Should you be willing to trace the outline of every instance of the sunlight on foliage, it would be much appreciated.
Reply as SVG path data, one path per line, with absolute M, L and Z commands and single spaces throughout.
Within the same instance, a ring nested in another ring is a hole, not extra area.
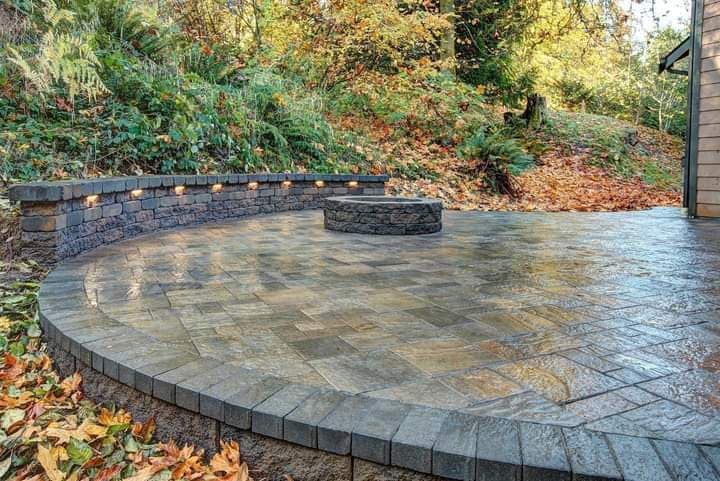
M 612 119 L 585 115 L 597 113 L 678 133 L 684 128 L 682 84 L 650 73 L 653 57 L 675 41 L 682 31 L 655 32 L 642 49 L 631 42 L 627 11 L 615 0 L 604 2 L 545 0 L 475 0 L 454 4 L 455 14 L 448 13 L 448 1 L 343 0 L 279 2 L 275 1 L 167 0 L 143 3 L 126 0 L 58 0 L 58 4 L 27 0 L 13 0 L 0 4 L 0 19 L 13 26 L 0 30 L 8 46 L 0 60 L 0 178 L 11 181 L 126 174 L 291 171 L 387 173 L 412 182 L 445 182 L 444 188 L 521 194 L 514 179 L 538 169 L 543 152 L 554 151 L 570 157 L 580 153 L 590 167 L 605 169 L 620 181 L 635 179 L 667 190 L 671 197 L 677 189 L 679 157 L 652 157 L 659 150 L 626 142 L 625 130 Z M 572 115 L 560 113 L 543 131 L 505 128 L 502 115 L 510 108 L 521 107 L 533 91 L 548 96 L 552 107 L 578 112 Z M 531 158 L 536 163 L 486 159 Z

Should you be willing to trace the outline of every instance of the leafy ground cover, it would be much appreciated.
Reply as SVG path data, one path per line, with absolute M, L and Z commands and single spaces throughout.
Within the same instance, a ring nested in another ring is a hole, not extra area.
M 37 313 L 38 280 L 44 272 L 33 264 L 15 263 L 11 272 L 0 272 L 0 358 L 0 479 L 18 481 L 108 481 L 112 480 L 147 481 L 193 480 L 214 481 L 252 481 L 247 464 L 240 459 L 239 446 L 233 441 L 221 443 L 220 451 L 207 462 L 202 451 L 190 446 L 179 447 L 171 440 L 160 442 L 154 438 L 155 422 L 152 417 L 144 422 L 134 422 L 131 415 L 118 406 L 96 404 L 83 398 L 82 379 L 78 373 L 62 380 L 57 374 L 43 344 Z

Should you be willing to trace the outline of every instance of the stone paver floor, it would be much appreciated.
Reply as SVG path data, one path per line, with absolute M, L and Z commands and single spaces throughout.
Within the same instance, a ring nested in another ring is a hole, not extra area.
M 324 231 L 321 212 L 300 212 L 166 231 L 97 250 L 72 261 L 83 273 L 87 300 L 117 321 L 197 355 L 209 356 L 299 382 L 384 398 L 487 415 L 569 426 L 583 425 L 598 431 L 711 444 L 720 443 L 720 222 L 690 221 L 671 208 L 635 213 L 445 213 L 444 233 L 415 237 L 376 237 Z

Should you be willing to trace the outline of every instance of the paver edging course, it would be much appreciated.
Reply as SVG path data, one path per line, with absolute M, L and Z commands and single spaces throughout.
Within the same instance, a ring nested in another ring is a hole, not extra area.
M 54 182 L 38 182 L 12 185 L 9 190 L 10 199 L 20 203 L 22 238 L 22 255 L 42 263 L 51 264 L 96 247 L 157 230 L 217 220 L 292 210 L 315 209 L 323 206 L 325 197 L 341 195 L 384 195 L 384 186 L 389 177 L 381 175 L 326 174 L 227 174 L 223 175 L 175 175 L 101 178 Z

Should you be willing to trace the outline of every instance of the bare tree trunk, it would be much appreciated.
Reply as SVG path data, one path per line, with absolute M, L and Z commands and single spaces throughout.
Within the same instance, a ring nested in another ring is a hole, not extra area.
M 260 24 L 263 14 L 262 9 L 257 0 L 253 0 L 252 3 L 253 10 L 254 28 L 254 36 L 256 44 L 258 51 L 262 48 L 262 39 L 261 28 Z
M 537 129 L 545 124 L 547 113 L 547 99 L 535 93 L 528 96 L 527 101 L 526 108 L 521 117 L 526 120 L 528 128 L 533 129 Z
M 454 0 L 439 0 L 440 13 L 445 15 L 450 24 L 443 34 L 440 47 L 442 59 L 447 63 L 452 74 L 455 75 L 455 8 Z

